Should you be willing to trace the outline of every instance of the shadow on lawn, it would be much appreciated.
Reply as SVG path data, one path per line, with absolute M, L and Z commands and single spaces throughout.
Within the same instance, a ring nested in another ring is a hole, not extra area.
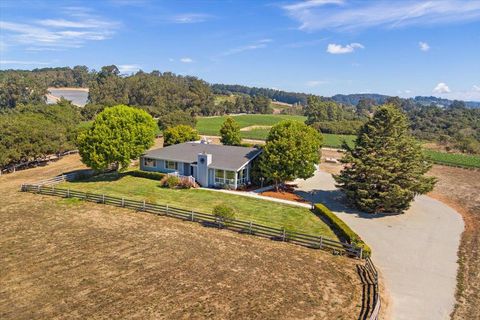
M 79 169 L 81 170 L 76 170 L 64 173 L 65 174 L 75 174 L 76 178 L 69 182 L 73 183 L 77 183 L 82 182 L 80 183 L 101 182 L 110 182 L 119 180 L 125 176 L 129 175 L 129 172 L 124 172 L 122 173 L 114 171 L 115 172 L 110 172 L 97 174 L 94 170 L 90 169 Z

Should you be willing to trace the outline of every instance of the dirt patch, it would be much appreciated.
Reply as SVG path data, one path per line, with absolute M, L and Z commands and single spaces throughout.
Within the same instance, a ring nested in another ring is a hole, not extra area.
M 0 222 L 0 319 L 57 319 L 61 318 L 78 319 L 90 318 L 189 319 L 355 319 L 361 311 L 361 284 L 355 269 L 357 261 L 323 252 L 235 233 L 202 227 L 198 224 L 124 209 L 65 199 L 18 192 L 21 183 L 51 176 L 83 167 L 75 154 L 45 167 L 23 171 L 0 177 Z
M 260 194 L 263 196 L 265 196 L 280 199 L 286 200 L 299 202 L 302 203 L 306 203 L 307 201 L 295 194 L 290 192 L 280 191 L 267 191 Z
M 272 126 L 258 125 L 254 125 L 246 127 L 240 129 L 240 131 L 251 131 L 257 129 L 270 129 L 271 127 Z

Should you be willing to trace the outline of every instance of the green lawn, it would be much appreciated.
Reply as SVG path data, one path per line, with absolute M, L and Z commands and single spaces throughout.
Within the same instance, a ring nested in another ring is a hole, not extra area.
M 303 122 L 307 119 L 303 116 L 281 115 L 269 115 L 254 114 L 250 115 L 243 115 L 233 116 L 241 128 L 257 125 L 258 126 L 272 126 L 283 120 L 295 120 Z M 207 135 L 219 135 L 219 131 L 221 126 L 225 120 L 226 116 L 220 117 L 202 117 L 198 118 L 197 126 L 196 127 L 200 134 Z M 331 147 L 341 147 L 344 138 L 349 144 L 353 144 L 353 140 L 356 136 L 329 134 L 323 134 L 324 138 L 324 146 Z M 243 138 L 248 139 L 265 140 L 268 134 L 269 130 L 268 128 L 257 128 L 249 131 L 242 131 L 241 134 Z
M 70 188 L 74 190 L 147 201 L 153 203 L 168 205 L 174 207 L 206 213 L 211 213 L 214 206 L 218 204 L 225 203 L 235 208 L 236 212 L 236 218 L 278 228 L 284 227 L 290 230 L 316 235 L 320 235 L 337 240 L 337 238 L 329 227 L 319 218 L 306 208 L 282 204 L 264 200 L 206 190 L 192 189 L 169 189 L 159 187 L 159 181 L 152 180 L 125 175 L 109 174 L 78 182 L 67 182 L 57 186 L 64 188 Z
M 282 115 L 258 114 L 253 114 L 251 115 L 243 115 L 233 116 L 236 121 L 240 126 L 242 128 L 255 125 L 272 126 L 281 121 L 289 119 L 304 122 L 307 117 L 301 116 Z M 200 134 L 211 135 L 218 135 L 221 126 L 225 120 L 227 116 L 221 116 L 219 117 L 199 117 L 196 127 Z
M 425 152 L 430 159 L 435 163 L 453 166 L 457 166 L 469 168 L 480 168 L 480 156 L 476 155 L 471 155 L 448 153 L 431 150 L 425 150 Z

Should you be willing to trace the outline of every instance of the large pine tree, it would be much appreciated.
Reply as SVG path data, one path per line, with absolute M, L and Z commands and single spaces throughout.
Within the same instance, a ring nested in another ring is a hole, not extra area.
M 347 151 L 341 162 L 346 165 L 340 174 L 334 176 L 338 187 L 344 192 L 349 200 L 358 208 L 369 213 L 400 213 L 409 208 L 411 202 L 416 195 L 426 193 L 432 190 L 436 179 L 423 175 L 430 169 L 431 165 L 423 153 L 421 145 L 410 135 L 406 117 L 398 108 L 392 105 L 387 105 L 379 108 L 371 120 L 366 123 L 360 130 L 354 148 L 346 147 Z

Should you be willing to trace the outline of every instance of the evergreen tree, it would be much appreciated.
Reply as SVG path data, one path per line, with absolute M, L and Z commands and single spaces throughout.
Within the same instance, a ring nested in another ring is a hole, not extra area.
M 221 136 L 221 143 L 225 145 L 239 146 L 241 143 L 240 127 L 236 121 L 231 117 L 227 117 L 222 126 L 220 130 Z
M 107 108 L 96 116 L 92 126 L 87 130 L 79 134 L 77 144 L 83 163 L 92 168 L 98 170 L 104 170 L 113 165 L 118 169 L 126 169 L 132 160 L 137 158 L 146 150 L 153 145 L 156 132 L 158 128 L 152 117 L 144 111 L 137 108 L 130 107 L 123 105 L 116 106 Z
M 392 105 L 386 105 L 379 108 L 372 118 L 361 128 L 354 147 L 350 148 L 345 145 L 347 151 L 341 162 L 347 164 L 340 174 L 334 176 L 338 187 L 345 193 L 347 197 L 355 206 L 364 211 L 371 213 L 387 212 L 392 213 L 400 213 L 409 208 L 411 202 L 417 194 L 423 194 L 432 190 L 435 182 L 435 178 L 423 176 L 432 167 L 423 153 L 421 146 L 409 133 L 407 120 L 404 114 L 396 107 Z
M 321 134 L 314 129 L 301 122 L 290 120 L 280 122 L 272 127 L 267 138 L 263 151 L 260 157 L 259 168 L 263 176 L 269 180 L 274 182 L 277 189 L 279 184 L 299 178 L 306 179 L 314 175 L 315 169 L 315 165 L 319 163 L 322 138 Z

